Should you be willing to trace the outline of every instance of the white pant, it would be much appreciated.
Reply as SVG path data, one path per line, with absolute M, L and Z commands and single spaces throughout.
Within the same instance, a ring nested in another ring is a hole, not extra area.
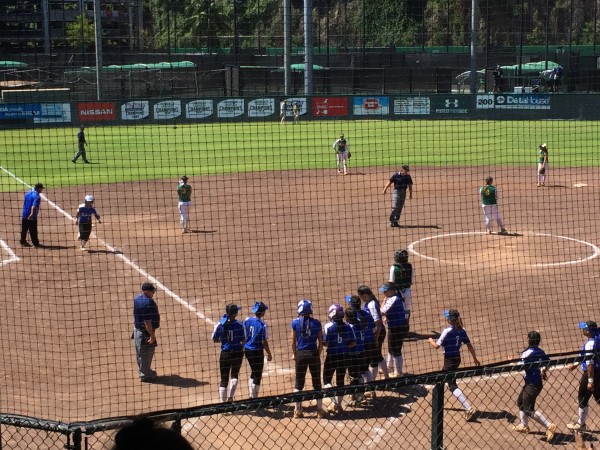
M 503 222 L 498 209 L 498 204 L 492 205 L 481 205 L 485 216 L 485 223 L 486 229 L 491 230 L 491 224 L 492 220 L 496 220 L 497 223 L 501 230 L 504 228 Z
M 189 202 L 179 202 L 178 207 L 179 207 L 180 215 L 180 222 L 183 229 L 187 228 L 187 223 L 189 220 L 189 210 L 191 205 L 191 201 Z

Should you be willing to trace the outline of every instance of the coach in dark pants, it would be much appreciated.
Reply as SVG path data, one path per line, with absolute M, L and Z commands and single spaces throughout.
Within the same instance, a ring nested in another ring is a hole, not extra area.
M 41 183 L 37 183 L 32 190 L 26 193 L 24 199 L 24 203 L 22 213 L 22 218 L 20 244 L 25 247 L 29 247 L 31 246 L 27 241 L 27 234 L 29 233 L 32 243 L 34 247 L 41 247 L 38 237 L 37 220 L 41 199 L 41 193 L 45 187 Z
M 395 186 L 392 194 L 392 207 L 391 214 L 389 218 L 389 227 L 400 227 L 399 222 L 400 217 L 406 198 L 406 192 L 409 191 L 409 198 L 412 199 L 412 188 L 413 184 L 412 179 L 409 173 L 409 165 L 403 165 L 401 171 L 392 175 L 389 180 L 383 191 L 384 195 L 392 184 Z
M 155 332 L 160 325 L 160 316 L 157 305 L 153 298 L 156 292 L 156 288 L 151 282 L 144 282 L 141 287 L 141 293 L 137 295 L 134 301 L 134 330 L 132 336 L 134 340 L 136 352 L 136 359 L 139 371 L 139 377 L 142 382 L 150 382 L 156 380 L 157 373 L 150 368 L 154 356 L 157 343 Z

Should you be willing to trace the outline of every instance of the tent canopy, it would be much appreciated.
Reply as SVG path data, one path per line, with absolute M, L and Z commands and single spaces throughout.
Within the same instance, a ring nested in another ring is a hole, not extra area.
M 0 61 L 0 68 L 27 68 L 28 64 L 16 61 Z
M 300 63 L 296 64 L 291 64 L 289 68 L 293 71 L 304 71 L 306 67 L 304 63 Z M 324 70 L 326 69 L 322 66 L 315 64 L 314 63 L 312 67 L 314 71 L 315 70 Z M 283 66 L 282 69 L 284 69 Z
M 542 71 L 547 69 L 551 70 L 560 66 L 561 65 L 557 63 L 552 61 L 540 61 L 536 62 L 528 63 L 521 65 L 521 74 L 538 74 Z M 519 64 L 507 66 L 501 66 L 502 71 L 506 74 L 516 74 L 519 69 Z

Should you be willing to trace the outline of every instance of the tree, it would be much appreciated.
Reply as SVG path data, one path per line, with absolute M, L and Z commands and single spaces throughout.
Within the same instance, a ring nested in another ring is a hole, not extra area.
M 95 43 L 95 28 L 93 22 L 88 21 L 87 17 L 83 14 L 77 16 L 74 22 L 70 23 L 66 26 L 66 39 L 68 44 L 75 49 L 87 49 L 93 47 Z

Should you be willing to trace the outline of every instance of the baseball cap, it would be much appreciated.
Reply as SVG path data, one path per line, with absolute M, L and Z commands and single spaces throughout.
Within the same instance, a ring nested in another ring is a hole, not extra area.
M 345 301 L 353 307 L 357 307 L 360 308 L 361 302 L 361 298 L 355 295 L 349 295 L 351 294 L 345 296 Z
M 393 290 L 394 291 L 396 290 L 392 283 L 384 283 L 379 289 L 380 292 L 383 293 Z
M 263 313 L 270 308 L 262 301 L 258 301 L 253 305 L 252 312 L 254 314 L 259 313 Z
M 86 195 L 84 200 L 87 202 L 94 202 L 94 196 L 92 195 Z
M 226 314 L 230 316 L 235 315 L 236 315 L 241 308 L 241 307 L 237 305 L 232 303 L 233 304 L 228 304 L 226 307 Z
M 402 169 L 408 171 L 410 170 L 409 165 L 405 164 L 403 166 L 402 164 Z
M 189 178 L 188 177 L 184 175 L 184 176 L 181 177 L 181 180 L 188 180 Z
M 44 188 L 43 184 L 38 182 L 34 185 L 34 189 L 44 189 Z
M 444 317 L 449 320 L 455 320 L 459 318 L 460 316 L 459 312 L 455 309 L 452 309 L 448 310 L 444 310 L 443 313 Z
M 149 291 L 156 292 L 157 289 L 156 288 L 153 283 L 149 282 L 144 282 L 141 286 L 141 290 L 144 291 Z
M 591 321 L 579 322 L 579 324 L 578 324 L 580 329 L 589 331 L 596 332 L 598 327 L 596 322 L 589 320 Z
M 547 144 L 545 143 L 541 143 L 543 144 L 540 144 L 539 148 L 547 148 Z

